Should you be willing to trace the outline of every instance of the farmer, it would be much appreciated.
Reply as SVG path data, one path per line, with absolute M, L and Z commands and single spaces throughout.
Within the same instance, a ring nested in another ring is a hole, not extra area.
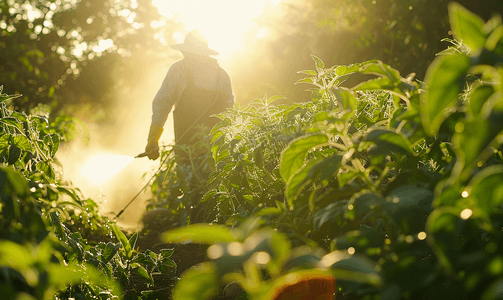
M 198 30 L 193 30 L 186 35 L 184 43 L 170 46 L 182 52 L 184 58 L 174 63 L 170 68 L 162 84 L 153 101 L 153 114 L 145 153 L 138 156 L 147 156 L 152 160 L 159 158 L 159 149 L 158 142 L 169 113 L 174 105 L 174 132 L 176 145 L 190 144 L 192 138 L 196 132 L 199 125 L 203 125 L 211 129 L 219 120 L 209 116 L 223 111 L 235 103 L 229 75 L 220 67 L 215 59 L 209 55 L 218 55 L 217 51 L 210 49 L 207 41 Z M 176 150 L 177 155 L 185 155 L 181 152 Z

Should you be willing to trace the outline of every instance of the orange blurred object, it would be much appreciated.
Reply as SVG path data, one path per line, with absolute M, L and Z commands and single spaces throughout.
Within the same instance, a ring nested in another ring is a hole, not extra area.
M 274 287 L 268 294 L 271 296 L 265 299 L 276 300 L 335 300 L 335 288 L 336 280 L 332 276 L 324 274 L 305 274 L 301 275 L 297 274 L 292 274 L 285 276 L 284 280 Z

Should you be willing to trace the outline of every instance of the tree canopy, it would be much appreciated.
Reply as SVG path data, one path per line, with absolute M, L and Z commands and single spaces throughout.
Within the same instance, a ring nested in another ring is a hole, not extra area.
M 426 70 L 437 54 L 449 46 L 443 39 L 452 38 L 448 16 L 448 1 L 430 0 L 310 0 L 306 1 L 284 0 L 280 4 L 284 10 L 278 17 L 277 8 L 272 7 L 264 12 L 257 21 L 259 26 L 265 28 L 269 34 L 264 38 L 251 40 L 248 52 L 236 57 L 241 63 L 237 68 L 241 71 L 233 78 L 239 87 L 237 94 L 249 99 L 263 96 L 252 92 L 266 90 L 270 94 L 280 94 L 286 96 L 289 102 L 305 101 L 306 95 L 303 86 L 292 86 L 300 77 L 296 72 L 310 67 L 310 54 L 314 54 L 322 58 L 330 65 L 344 65 L 372 59 L 378 59 L 395 67 L 404 75 L 415 73 L 415 79 L 424 80 Z M 503 2 L 496 0 L 477 1 L 459 0 L 460 4 L 487 20 L 495 13 L 503 14 Z M 263 89 L 256 89 L 257 85 Z
M 131 57 L 135 56 L 149 57 L 152 61 L 156 55 L 167 55 L 167 45 L 172 42 L 173 31 L 181 29 L 181 25 L 162 17 L 150 0 L 133 0 L 129 1 L 99 0 L 80 1 L 68 0 L 44 1 L 21 1 L 9 0 L 0 2 L 0 11 L 2 15 L 0 22 L 0 63 L 1 67 L 0 80 L 8 93 L 23 95 L 13 100 L 15 107 L 27 109 L 40 103 L 49 104 L 54 108 L 59 104 L 59 108 L 69 103 L 91 102 L 98 105 L 104 96 L 112 91 L 116 83 L 124 83 L 128 78 L 117 79 L 117 70 L 127 66 L 131 69 Z

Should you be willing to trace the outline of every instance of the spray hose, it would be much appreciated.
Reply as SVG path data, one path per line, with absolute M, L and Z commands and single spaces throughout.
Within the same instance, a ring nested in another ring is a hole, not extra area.
M 172 151 L 173 151 L 173 148 L 171 148 L 168 152 L 166 156 L 155 173 L 152 176 L 142 188 L 127 204 L 116 216 L 114 219 L 116 219 L 120 217 L 120 216 L 136 198 L 145 190 L 154 178 L 160 171 L 162 167 L 167 160 L 170 156 Z
M 116 219 L 120 217 L 120 216 L 137 197 L 145 190 L 157 174 L 161 171 L 162 167 L 167 160 L 170 156 L 172 151 L 173 151 L 173 148 L 171 148 L 157 170 L 138 193 L 134 196 L 120 212 L 116 215 L 114 219 Z M 197 123 L 210 109 L 216 102 L 218 100 L 220 93 L 220 91 L 218 91 L 215 97 L 211 103 L 205 111 L 197 117 L 193 123 L 188 127 L 186 129 L 180 137 L 179 140 L 182 140 L 192 127 L 194 127 Z M 147 156 L 143 153 L 135 157 L 142 157 Z M 217 87 L 220 79 L 220 76 L 218 76 L 217 83 Z

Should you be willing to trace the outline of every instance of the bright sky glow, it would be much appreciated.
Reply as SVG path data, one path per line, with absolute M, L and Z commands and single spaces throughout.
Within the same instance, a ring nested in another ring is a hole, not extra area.
M 129 164 L 135 159 L 130 156 L 107 154 L 101 154 L 90 157 L 81 169 L 81 174 L 87 179 L 96 185 L 102 184 L 111 178 L 125 168 Z
M 204 0 L 187 0 L 183 1 L 175 0 L 154 0 L 153 4 L 158 7 L 160 13 L 169 18 L 177 17 L 183 22 L 187 31 L 198 28 L 209 41 L 209 47 L 219 52 L 223 56 L 228 56 L 242 44 L 244 35 L 254 24 L 254 19 L 260 15 L 268 4 L 272 5 L 276 5 L 282 0 L 216 0 L 212 1 Z M 257 37 L 264 37 L 267 32 L 262 31 Z M 183 42 L 183 36 L 181 36 L 178 42 Z

